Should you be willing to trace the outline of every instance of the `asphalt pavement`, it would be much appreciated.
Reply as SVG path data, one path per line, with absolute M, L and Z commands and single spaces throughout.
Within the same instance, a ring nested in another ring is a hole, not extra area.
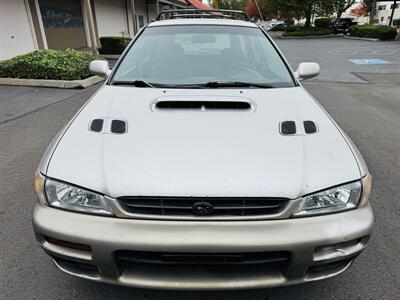
M 400 96 L 400 68 L 393 63 L 391 73 L 397 70 L 398 74 L 382 74 L 376 71 L 376 65 L 370 68 L 354 66 L 340 70 L 340 65 L 332 67 L 322 64 L 323 72 L 337 75 L 313 81 L 303 82 L 305 86 L 319 101 L 358 146 L 366 161 L 373 176 L 373 189 L 370 200 L 374 209 L 376 220 L 373 234 L 367 248 L 348 271 L 337 277 L 327 280 L 302 285 L 270 289 L 226 292 L 193 292 L 142 290 L 96 283 L 71 277 L 57 270 L 35 241 L 31 224 L 31 211 L 36 199 L 33 186 L 33 174 L 46 147 L 56 133 L 75 113 L 84 102 L 95 92 L 98 87 L 75 92 L 67 97 L 61 96 L 62 100 L 36 108 L 0 124 L 0 299 L 179 299 L 239 300 L 244 299 L 268 300 L 283 299 L 399 299 L 400 291 Z M 293 65 L 304 60 L 318 60 L 318 56 L 308 53 L 318 46 L 319 39 L 308 46 L 298 47 L 298 41 L 282 40 L 278 42 Z M 353 72 L 362 72 L 362 83 L 356 82 L 348 77 Z M 391 44 L 367 42 L 370 48 Z M 385 58 L 392 61 L 400 60 L 394 53 Z M 6 94 L 0 88 L 0 104 Z M 7 107 L 3 106 L 1 113 L 5 113 Z M 344 80 L 342 74 L 346 74 L 344 83 L 337 83 Z M 320 53 L 322 60 L 326 54 Z

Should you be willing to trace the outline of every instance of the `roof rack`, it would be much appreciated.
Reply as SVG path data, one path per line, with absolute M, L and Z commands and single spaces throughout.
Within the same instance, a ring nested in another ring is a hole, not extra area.
M 178 9 L 176 10 L 165 10 L 159 13 L 159 14 L 155 19 L 156 21 L 163 20 L 173 19 L 188 18 L 201 18 L 224 19 L 228 19 L 250 21 L 249 17 L 242 11 L 235 10 L 203 9 Z

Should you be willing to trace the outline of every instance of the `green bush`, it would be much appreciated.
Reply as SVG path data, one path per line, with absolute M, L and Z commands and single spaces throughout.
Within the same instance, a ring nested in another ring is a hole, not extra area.
M 303 26 L 293 25 L 288 25 L 290 26 L 283 24 L 279 24 L 272 28 L 270 31 L 279 31 L 290 32 L 302 30 L 300 29 L 304 27 Z
M 286 31 L 287 27 L 287 25 L 285 24 L 279 24 L 270 29 L 270 31 Z
M 389 26 L 379 25 L 372 25 L 366 24 L 368 25 L 354 25 L 350 27 L 350 35 L 353 36 L 357 37 L 376 38 L 382 40 L 388 40 L 395 39 L 397 35 L 397 33 L 396 29 Z
M 131 39 L 130 38 L 113 36 L 107 36 L 99 38 L 101 47 L 98 49 L 100 54 L 118 55 L 121 54 L 129 43 Z
M 288 26 L 286 32 L 295 32 L 304 30 L 304 26 L 294 25 L 292 26 Z
M 323 28 L 328 29 L 330 24 L 333 21 L 329 18 L 317 18 L 319 19 L 315 19 L 314 24 L 315 27 L 318 28 Z
M 309 28 L 303 28 L 299 30 L 289 32 L 289 31 L 286 32 L 282 35 L 285 37 L 297 37 L 316 36 L 323 36 L 331 34 L 331 33 L 329 29 L 325 29 L 312 27 L 307 27 Z
M 80 80 L 91 76 L 88 68 L 89 64 L 92 60 L 99 59 L 97 56 L 87 53 L 71 49 L 67 49 L 62 51 L 56 50 L 39 50 L 28 53 L 24 55 L 17 56 L 4 62 L 0 63 L 0 78 L 13 78 L 36 79 L 72 80 Z

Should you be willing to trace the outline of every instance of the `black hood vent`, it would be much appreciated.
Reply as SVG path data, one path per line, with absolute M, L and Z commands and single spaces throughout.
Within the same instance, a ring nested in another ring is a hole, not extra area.
M 103 126 L 104 120 L 102 119 L 96 119 L 92 120 L 92 121 L 90 125 L 90 130 L 94 132 L 101 132 L 103 130 Z
M 312 134 L 317 132 L 317 127 L 316 125 L 313 121 L 309 120 L 308 120 L 303 122 L 305 131 L 308 134 Z
M 292 135 L 296 134 L 297 130 L 296 129 L 296 125 L 295 121 L 285 121 L 281 123 L 281 129 L 280 127 L 281 134 L 286 135 Z
M 111 132 L 115 134 L 122 134 L 126 133 L 127 129 L 127 126 L 126 121 L 122 120 L 120 120 L 114 119 L 116 120 L 112 120 L 111 127 Z
M 244 111 L 251 110 L 252 108 L 250 103 L 243 101 L 160 101 L 155 104 L 156 108 L 160 110 L 197 110 L 201 111 L 212 110 L 239 110 Z

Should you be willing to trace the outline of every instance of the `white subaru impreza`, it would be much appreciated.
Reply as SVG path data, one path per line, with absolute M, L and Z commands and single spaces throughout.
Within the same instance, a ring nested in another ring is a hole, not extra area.
M 344 272 L 367 245 L 373 223 L 373 215 L 368 199 L 371 186 L 371 178 L 365 163 L 354 144 L 298 81 L 318 75 L 320 67 L 315 63 L 301 63 L 294 73 L 275 44 L 263 29 L 246 20 L 236 20 L 233 12 L 193 11 L 184 10 L 165 13 L 142 30 L 129 45 L 111 72 L 106 61 L 93 61 L 90 67 L 93 73 L 107 77 L 107 81 L 61 131 L 46 151 L 36 174 L 35 184 L 39 200 L 33 211 L 34 231 L 41 246 L 61 271 L 86 279 L 137 287 L 191 289 L 223 289 L 279 286 L 328 278 Z

